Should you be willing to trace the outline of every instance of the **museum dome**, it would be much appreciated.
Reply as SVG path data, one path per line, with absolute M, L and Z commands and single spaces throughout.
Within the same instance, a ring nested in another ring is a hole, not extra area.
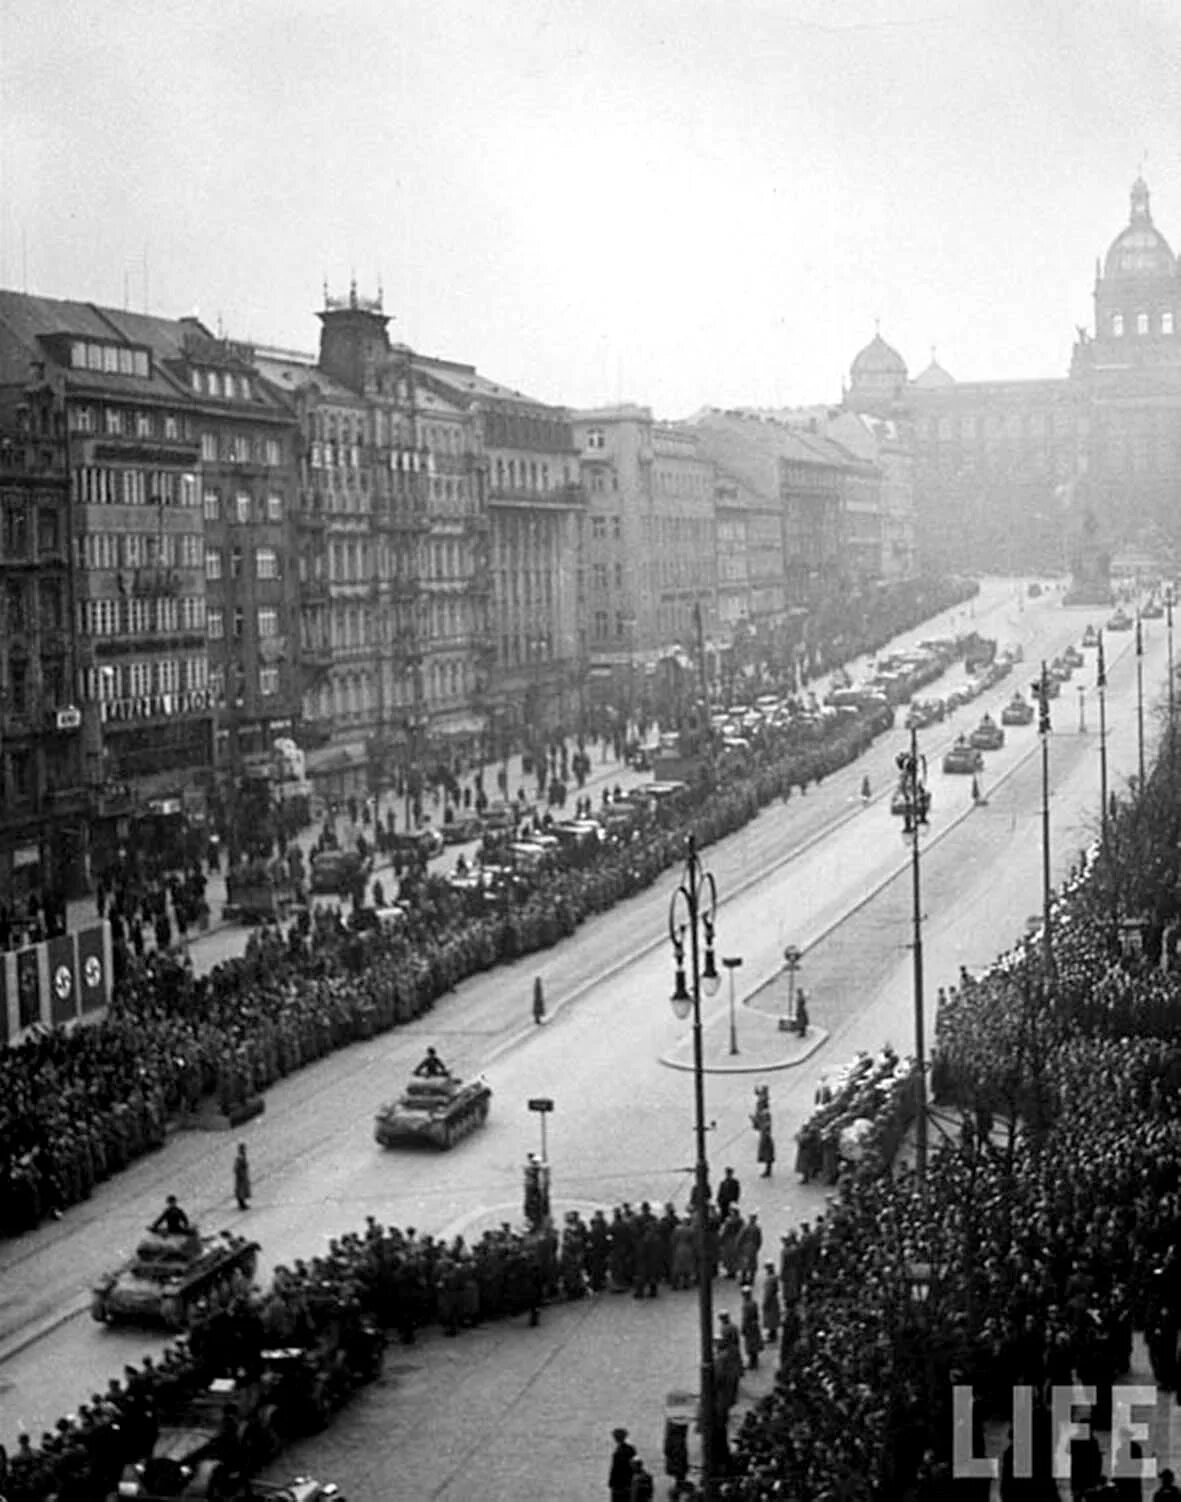
M 876 332 L 873 338 L 854 358 L 851 368 L 851 373 L 854 381 L 866 377 L 899 376 L 905 381 L 907 374 L 907 366 L 901 355 Z
M 1115 239 L 1108 251 L 1104 267 L 1105 278 L 1142 278 L 1174 275 L 1175 260 L 1169 244 L 1152 222 L 1149 190 L 1143 179 L 1138 176 L 1131 190 L 1131 206 L 1129 224 Z

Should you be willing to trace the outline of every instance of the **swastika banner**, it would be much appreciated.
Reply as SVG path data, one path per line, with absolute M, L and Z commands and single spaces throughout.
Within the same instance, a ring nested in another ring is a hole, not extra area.
M 60 1024 L 72 1021 L 78 1016 L 78 994 L 74 934 L 52 937 L 46 942 L 51 1015 L 53 1023 Z
M 104 923 L 77 932 L 77 977 L 83 1014 L 101 1010 L 108 1004 L 110 980 L 110 952 L 108 926 Z

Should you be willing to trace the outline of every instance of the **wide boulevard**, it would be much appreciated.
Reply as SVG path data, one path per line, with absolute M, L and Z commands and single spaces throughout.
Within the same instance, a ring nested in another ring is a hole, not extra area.
M 275 1264 L 315 1254 L 335 1234 L 361 1226 L 366 1216 L 448 1235 L 520 1217 L 522 1162 L 539 1141 L 528 1098 L 553 1097 L 548 1146 L 558 1211 L 647 1199 L 685 1204 L 692 1153 L 692 1076 L 665 1064 L 683 1049 L 684 1032 L 667 1003 L 672 977 L 665 912 L 680 873 L 670 871 L 648 892 L 587 924 L 558 948 L 468 981 L 416 1024 L 335 1055 L 270 1091 L 265 1114 L 240 1132 L 252 1160 L 256 1198 L 246 1215 L 233 1208 L 231 1168 L 235 1137 L 184 1133 L 57 1222 L 0 1249 L 0 1441 L 10 1444 L 20 1426 L 39 1432 L 160 1341 L 145 1332 L 101 1329 L 88 1317 L 89 1285 L 127 1250 L 170 1191 L 208 1228 L 239 1226 L 263 1243 L 263 1280 Z M 895 756 L 909 738 L 900 728 L 881 738 L 858 763 L 759 818 L 705 855 L 718 884 L 718 954 L 742 956 L 740 999 L 777 974 L 787 943 L 805 951 L 800 978 L 826 1043 L 796 1068 L 763 1073 L 711 1072 L 707 1084 L 712 1163 L 735 1162 L 749 1187 L 743 1197 L 774 1233 L 823 1206 L 823 1191 L 798 1185 L 789 1171 L 795 1132 L 810 1110 L 818 1077 L 862 1048 L 912 1047 L 909 855 L 889 806 Z M 987 581 L 977 602 L 906 634 L 898 645 L 969 626 L 1024 648 L 1025 659 L 1008 679 L 945 723 L 920 733 L 934 802 L 922 860 L 929 1031 L 935 989 L 1007 948 L 1041 907 L 1041 764 L 1036 727 L 1012 728 L 1003 749 L 986 755 L 982 806 L 972 805 L 971 778 L 942 775 L 941 753 L 987 709 L 996 716 L 1016 687 L 1027 696 L 1039 663 L 1104 621 L 1105 611 L 1063 608 L 1059 592 L 1031 601 L 1013 581 Z M 399 1088 L 428 1041 L 460 1075 L 485 1072 L 495 1094 L 489 1125 L 446 1155 L 381 1151 L 371 1137 L 374 1111 Z M 1097 821 L 1100 758 L 1094 652 L 1051 706 L 1052 864 L 1056 881 L 1076 862 Z M 1108 777 L 1114 790 L 1137 768 L 1137 698 L 1134 635 L 1108 635 Z M 442 1394 L 434 1392 L 435 1408 L 393 1403 L 381 1421 L 409 1476 L 437 1466 Z M 753 1082 L 770 1082 L 781 1161 L 774 1181 L 755 1179 L 749 1115 Z M 1150 754 L 1167 662 L 1165 622 L 1145 623 L 1144 716 Z M 482 1472 L 457 1466 L 417 1495 L 469 1496 Z M 707 1035 L 711 1059 L 728 1019 L 726 990 L 708 1004 Z M 478 1414 L 486 1437 L 512 1432 L 502 1408 L 489 1398 Z M 532 984 L 541 975 L 550 1013 L 544 1028 L 531 1023 Z M 958 667 L 925 693 L 942 695 L 963 677 Z M 336 1470 L 350 1497 L 370 1495 L 365 1485 Z M 587 1446 L 597 1474 L 604 1437 L 596 1431 Z M 683 1371 L 665 1373 L 665 1386 L 692 1379 L 689 1353 Z M 873 795 L 864 807 L 858 789 L 867 775 Z M 740 1005 L 738 1034 L 754 1023 Z

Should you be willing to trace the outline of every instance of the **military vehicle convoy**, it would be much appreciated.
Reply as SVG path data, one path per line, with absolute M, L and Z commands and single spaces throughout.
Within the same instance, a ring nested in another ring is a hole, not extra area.
M 422 1142 L 446 1150 L 487 1121 L 492 1089 L 482 1077 L 466 1082 L 448 1074 L 424 1078 L 411 1078 L 401 1098 L 384 1106 L 377 1114 L 374 1136 L 377 1142 L 386 1147 Z
M 93 1290 L 91 1306 L 92 1317 L 99 1323 L 125 1322 L 159 1324 L 176 1331 L 187 1327 L 190 1310 L 196 1302 L 238 1278 L 253 1280 L 260 1248 L 258 1243 L 225 1231 L 213 1236 L 202 1236 L 195 1230 L 176 1235 L 149 1231 L 140 1242 L 133 1257 L 105 1277 Z

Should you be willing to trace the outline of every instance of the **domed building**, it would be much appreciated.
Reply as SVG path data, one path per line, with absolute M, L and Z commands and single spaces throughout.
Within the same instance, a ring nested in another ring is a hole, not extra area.
M 1181 284 L 1177 261 L 1166 239 L 1152 221 L 1149 189 L 1139 176 L 1131 188 L 1129 224 L 1113 240 L 1100 271 L 1097 266 L 1094 293 L 1095 340 L 1081 339 L 1075 363 L 1112 367 L 1181 362 L 1181 340 L 1178 336 L 1178 319 Z
M 934 346 L 932 347 L 930 363 L 914 378 L 913 387 L 919 390 L 944 390 L 955 385 L 954 379 L 948 371 L 937 362 Z
M 854 358 L 850 371 L 851 385 L 846 397 L 846 405 L 856 411 L 883 414 L 904 400 L 908 378 L 907 366 L 900 353 L 882 338 L 876 327 L 874 337 Z

